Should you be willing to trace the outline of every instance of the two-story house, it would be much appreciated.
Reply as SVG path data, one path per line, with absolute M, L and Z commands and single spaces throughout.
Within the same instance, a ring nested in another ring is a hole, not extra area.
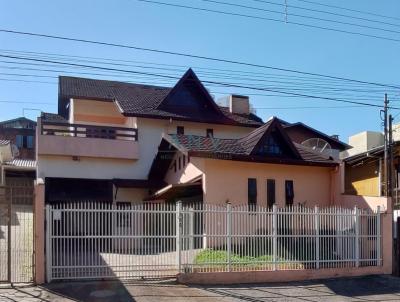
M 186 198 L 209 202 L 223 202 L 230 200 L 237 202 L 266 202 L 268 198 L 298 202 L 320 202 L 326 204 L 332 201 L 334 172 L 338 170 L 335 154 L 349 147 L 336 138 L 329 136 L 301 123 L 291 124 L 275 118 L 265 123 L 250 111 L 249 98 L 235 95 L 228 96 L 226 106 L 218 105 L 190 68 L 173 88 L 71 77 L 59 77 L 58 114 L 42 113 L 37 129 L 37 177 L 45 180 L 45 202 L 55 202 L 71 200 L 101 200 L 118 202 L 159 201 L 166 201 Z M 302 143 L 310 139 L 318 139 L 329 145 L 332 152 L 328 154 L 320 148 L 314 148 Z M 236 196 L 238 189 L 245 193 Z

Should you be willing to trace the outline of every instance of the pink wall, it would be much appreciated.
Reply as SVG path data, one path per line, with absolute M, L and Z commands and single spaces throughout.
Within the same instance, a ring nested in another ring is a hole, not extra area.
M 308 280 L 330 278 L 347 277 L 386 274 L 390 272 L 386 272 L 383 267 L 360 267 L 358 268 L 343 268 L 331 269 L 309 270 L 296 270 L 274 271 L 260 271 L 238 272 L 227 272 L 205 273 L 200 273 L 182 274 L 178 275 L 178 282 L 185 284 L 206 284 L 210 285 L 221 284 L 233 284 L 254 283 L 277 282 L 284 282 Z
M 285 180 L 294 180 L 294 198 L 295 204 L 300 203 L 308 207 L 317 205 L 322 206 L 330 206 L 332 198 L 332 173 L 335 168 L 327 167 L 303 166 L 260 163 L 205 159 L 203 168 L 205 184 L 204 200 L 208 203 L 223 204 L 229 200 L 233 205 L 246 204 L 248 199 L 248 194 L 247 190 L 248 182 L 248 178 L 257 178 L 257 203 L 261 206 L 266 206 L 267 195 L 266 188 L 267 178 L 275 179 L 276 187 L 276 202 L 278 206 L 285 206 Z
M 71 156 L 94 157 L 107 158 L 130 159 L 138 159 L 139 154 L 138 147 L 138 142 L 127 140 L 116 140 L 96 138 L 76 137 L 49 135 L 40 135 L 39 133 L 38 138 L 37 155 L 56 155 Z

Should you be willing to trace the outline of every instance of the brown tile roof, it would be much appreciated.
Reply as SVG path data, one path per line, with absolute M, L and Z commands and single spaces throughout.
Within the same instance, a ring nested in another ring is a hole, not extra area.
M 66 123 L 68 122 L 65 118 L 60 115 L 52 113 L 43 112 L 42 111 L 41 116 L 42 121 L 55 122 Z
M 262 120 L 254 114 L 233 114 L 225 107 L 220 108 L 221 114 L 220 118 L 210 117 L 211 120 L 202 117 L 195 121 L 189 112 L 172 112 L 160 106 L 163 101 L 168 95 L 173 88 L 120 82 L 73 77 L 59 76 L 59 114 L 67 116 L 66 105 L 70 98 L 79 98 L 96 99 L 106 101 L 115 101 L 122 111 L 124 115 L 166 119 L 173 118 L 183 120 L 222 124 L 230 124 L 254 127 L 262 126 Z
M 217 156 L 221 154 L 231 155 L 233 159 L 235 157 L 253 161 L 269 161 L 266 157 L 261 157 L 253 154 L 252 151 L 268 129 L 273 123 L 279 123 L 277 118 L 275 118 L 270 120 L 262 126 L 254 130 L 247 135 L 239 139 L 229 139 L 211 138 L 192 135 L 183 135 L 173 134 L 166 137 L 167 140 L 181 150 L 194 154 L 196 156 L 207 155 L 204 157 L 213 157 L 214 154 L 216 158 L 228 158 Z M 278 162 L 287 162 L 320 165 L 336 165 L 336 162 L 330 156 L 316 152 L 297 143 L 290 142 L 295 149 L 295 158 L 279 158 L 271 156 L 269 159 Z

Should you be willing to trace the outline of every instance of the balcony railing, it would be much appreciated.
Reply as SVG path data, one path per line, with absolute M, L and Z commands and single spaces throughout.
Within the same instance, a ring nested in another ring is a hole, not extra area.
M 49 155 L 98 158 L 106 158 L 135 160 L 139 158 L 138 134 L 138 130 L 134 128 L 99 126 L 80 124 L 61 123 L 42 121 L 39 120 L 38 126 L 37 151 L 37 155 Z
M 80 124 L 61 123 L 53 122 L 44 122 L 44 120 L 41 124 L 41 135 L 52 135 L 70 137 L 68 136 L 75 137 L 100 138 L 104 139 L 123 140 L 138 141 L 138 130 L 134 128 L 100 126 Z

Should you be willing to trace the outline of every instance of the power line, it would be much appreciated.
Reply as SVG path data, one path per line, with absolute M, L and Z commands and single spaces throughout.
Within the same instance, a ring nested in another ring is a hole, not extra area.
M 377 30 L 394 33 L 400 33 L 400 31 L 382 28 L 366 25 L 354 23 L 343 21 L 328 19 L 317 17 L 302 15 L 294 13 L 288 13 L 262 8 L 245 5 L 237 4 L 214 0 L 197 0 L 199 1 L 218 4 L 248 9 L 258 11 L 268 12 L 283 15 L 288 15 L 296 17 L 321 21 L 353 26 L 370 29 Z M 290 5 L 287 6 L 290 7 Z
M 302 71 L 291 69 L 283 68 L 240 61 L 210 57 L 170 51 L 155 49 L 140 47 L 136 46 L 112 43 L 99 41 L 89 40 L 67 37 L 28 32 L 17 31 L 5 29 L 0 29 L 0 32 L 22 35 L 34 36 L 39 37 L 54 39 L 92 44 L 115 47 L 119 47 L 124 48 L 152 52 L 185 57 L 220 62 L 239 65 L 246 66 L 261 68 L 306 75 L 326 78 L 347 81 L 356 83 L 373 85 L 383 87 L 391 88 L 400 89 L 399 86 L 392 85 L 374 82 L 357 80 L 343 77 L 340 77 L 322 74 Z M 139 1 L 145 1 L 143 0 L 136 0 Z
M 304 7 L 288 4 L 277 3 L 264 0 L 252 0 L 252 1 L 260 3 L 269 4 L 282 7 L 286 7 L 285 6 L 293 8 L 300 10 L 302 10 L 314 12 L 326 14 L 342 17 L 354 19 L 381 24 L 393 26 L 398 27 L 400 27 L 400 24 L 377 20 L 350 15 L 343 14 L 335 12 L 321 10 L 305 7 Z
M 44 78 L 42 77 L 51 78 L 59 78 L 56 76 L 47 76 L 32 74 L 10 73 L 1 73 L 0 71 L 0 75 L 17 76 L 23 77 Z M 285 95 L 283 96 L 279 94 L 257 94 L 245 93 L 248 95 L 256 95 L 272 97 L 272 96 L 283 97 L 294 97 L 296 96 L 291 96 Z M 368 101 L 364 99 L 346 96 L 346 100 L 364 101 Z M 229 92 L 223 91 L 225 92 L 217 91 L 211 91 L 209 92 L 214 93 L 230 94 L 233 92 Z M 3 77 L 3 80 L 12 81 L 21 81 L 25 82 L 25 80 L 5 79 Z M 139 83 L 139 82 L 136 78 L 135 81 L 128 81 L 124 80 L 124 82 L 131 83 Z M 111 75 L 94 73 L 94 75 L 106 76 L 110 76 Z M 42 83 L 42 81 L 31 81 L 29 82 L 38 83 Z M 208 85 L 211 86 L 215 86 L 219 87 L 222 85 L 213 84 L 215 85 Z M 168 84 L 173 85 L 176 83 L 174 82 L 168 82 Z M 54 82 L 44 82 L 47 83 L 52 83 L 56 85 L 58 83 Z M 64 72 L 66 71 L 58 71 L 52 70 L 51 71 L 60 72 Z M 35 70 L 37 69 L 27 68 L 29 70 Z M 88 74 L 93 75 L 92 73 L 85 73 L 83 74 Z M 73 73 L 74 75 L 74 72 L 66 72 L 67 73 Z M 136 74 L 135 77 L 139 77 Z M 153 80 L 153 85 L 155 84 Z M 1 69 L 3 67 L 1 66 L 0 66 Z M 158 81 L 157 85 L 160 82 Z M 23 69 L 25 68 L 21 68 L 19 69 Z M 240 85 L 244 85 L 246 84 L 242 84 Z M 146 84 L 146 82 L 143 83 Z M 224 84 L 223 87 L 225 87 Z
M 292 82 L 279 81 L 269 80 L 263 80 L 255 81 L 258 79 L 247 79 L 249 80 L 259 82 L 265 82 L 277 84 L 288 90 L 298 90 L 311 91 L 325 93 L 332 93 L 344 95 L 349 96 L 354 96 L 348 92 L 353 92 L 370 93 L 372 97 L 372 95 L 377 93 L 380 91 L 361 89 L 348 89 L 341 87 L 329 87 Z M 35 71 L 52 72 L 63 73 L 78 74 L 102 76 L 125 77 L 131 78 L 131 76 L 118 74 L 102 73 L 81 72 L 49 69 L 31 68 L 24 67 L 0 66 L 0 68 L 10 69 L 17 70 L 26 70 Z M 37 74 L 30 74 L 8 73 L 1 73 L 4 75 L 26 76 L 30 76 L 34 77 Z M 223 78 L 233 79 L 235 78 L 227 77 L 209 76 L 212 78 Z M 38 75 L 36 77 L 48 77 L 50 76 Z M 294 87 L 302 87 L 300 88 L 292 88 Z M 247 86 L 247 83 L 243 84 Z
M 157 1 L 149 0 L 136 0 L 136 1 L 159 5 L 175 7 L 207 12 L 246 18 L 262 20 L 290 24 L 305 27 L 323 30 L 338 32 L 347 34 L 356 35 L 372 38 L 390 41 L 396 42 L 400 42 L 400 39 L 393 38 L 363 33 L 361 32 L 357 32 L 335 28 L 328 27 L 311 24 L 302 23 L 293 21 L 270 18 L 245 14 L 242 13 L 228 12 L 218 10 L 192 6 L 179 4 L 175 4 Z
M 311 4 L 314 4 L 327 7 L 339 9 L 349 11 L 356 12 L 362 14 L 370 15 L 380 17 L 396 20 L 400 20 L 400 18 L 384 15 L 379 14 L 370 12 L 357 10 L 343 7 L 332 5 L 327 4 L 314 1 L 306 0 L 296 0 L 298 1 Z
M 0 51 L 10 54 L 38 55 L 39 58 L 53 58 L 65 60 L 65 58 L 78 62 L 86 62 L 100 64 L 111 65 L 116 66 L 114 65 L 133 67 L 147 68 L 178 71 L 181 72 L 188 70 L 189 65 L 181 65 L 160 63 L 141 61 L 137 61 L 116 59 L 95 57 L 66 55 L 60 54 L 35 52 L 29 51 L 3 50 L 1 48 Z M 200 74 L 211 74 L 232 75 L 232 73 L 245 76 L 249 76 L 254 75 L 258 78 L 262 78 L 270 80 L 271 78 L 295 80 L 324 84 L 329 83 L 330 86 L 335 85 L 343 85 L 355 87 L 364 87 L 365 84 L 361 84 L 331 79 L 292 75 L 273 74 L 269 73 L 230 69 L 212 68 L 208 67 L 208 68 L 197 66 L 191 66 L 197 70 L 203 70 L 197 73 Z M 167 66 L 178 67 L 182 69 L 164 68 L 149 66 L 143 66 L 127 64 L 116 63 L 114 62 L 136 63 L 160 66 Z M 51 65 L 38 64 L 30 63 L 23 63 L 4 61 L 0 61 L 4 63 L 37 65 L 44 66 L 53 66 Z M 81 58 L 86 59 L 92 59 L 97 61 L 85 60 L 81 60 Z M 99 60 L 104 60 L 108 62 L 98 61 Z M 247 78 L 252 80 L 255 78 Z
M 330 97 L 318 96 L 298 93 L 282 91 L 263 87 L 259 87 L 235 84 L 222 82 L 210 81 L 202 81 L 203 83 L 210 84 L 215 84 L 220 85 L 226 87 L 230 87 L 246 89 L 261 91 L 266 91 L 280 94 L 291 95 L 305 98 L 326 100 L 331 101 L 361 105 L 370 106 L 380 108 L 383 106 L 379 105 L 369 103 L 353 101 Z M 37 59 L 33 58 L 20 57 L 14 56 L 0 55 L 0 57 L 3 57 L 15 59 L 33 61 L 37 62 L 50 63 L 71 66 L 79 66 L 83 67 L 103 70 L 114 71 L 119 71 L 127 73 L 149 75 L 157 77 L 178 80 L 181 78 L 173 76 L 163 74 L 159 74 L 129 70 L 110 68 L 95 66 L 72 63 L 54 61 L 50 60 Z M 395 107 L 390 107 L 393 109 L 400 109 Z

